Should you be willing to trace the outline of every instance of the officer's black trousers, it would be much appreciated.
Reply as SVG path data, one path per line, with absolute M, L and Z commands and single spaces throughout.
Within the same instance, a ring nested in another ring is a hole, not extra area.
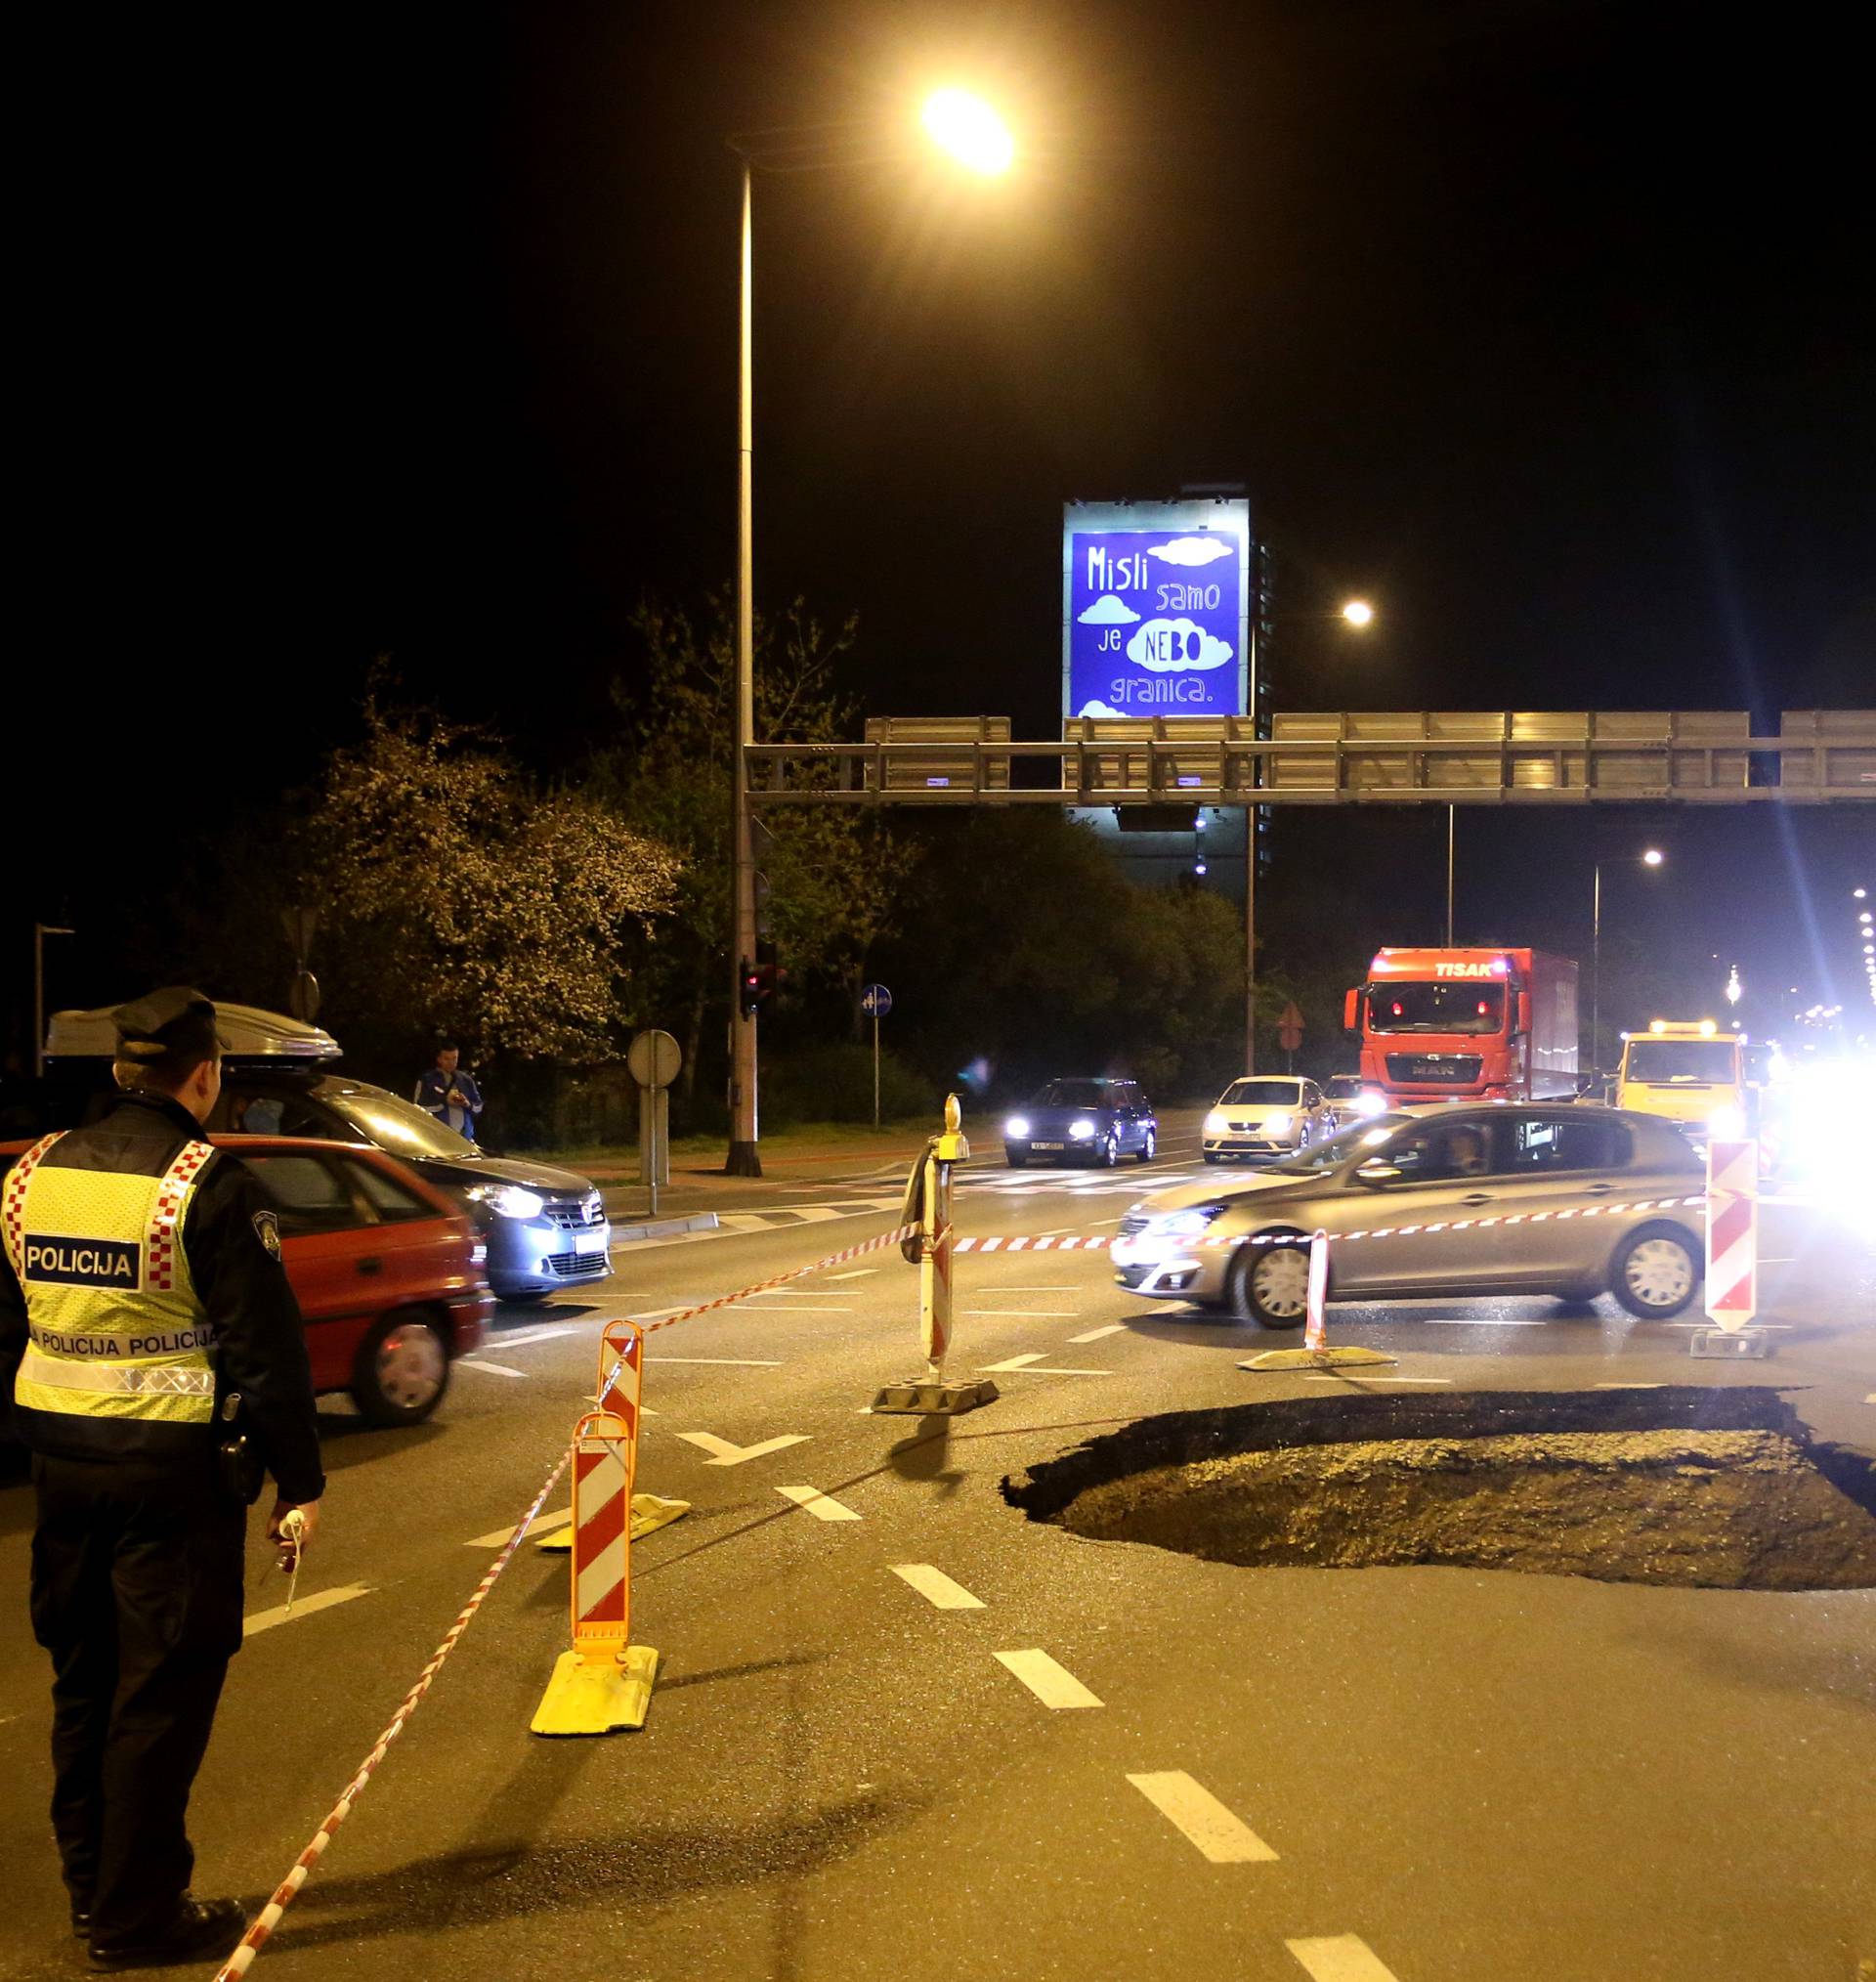
M 31 1611 L 35 1635 L 54 1659 L 53 1822 L 72 1905 L 92 1913 L 94 1942 L 132 1941 L 167 1926 L 190 1880 L 194 1857 L 184 1826 L 190 1791 L 206 1747 L 229 1658 L 241 1642 L 244 1507 L 218 1489 L 203 1460 L 200 1475 L 35 1455 L 32 1466 L 39 1512 L 32 1552 Z

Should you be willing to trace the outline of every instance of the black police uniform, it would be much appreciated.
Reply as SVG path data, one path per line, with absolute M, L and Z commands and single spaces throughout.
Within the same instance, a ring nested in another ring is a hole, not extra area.
M 27 1306 L 11 1262 L 0 1248 L 0 1409 L 11 1403 L 13 1435 L 30 1450 L 38 1518 L 32 1548 L 31 1612 L 35 1635 L 54 1659 L 53 1818 L 76 1927 L 89 1932 L 95 1959 L 158 1944 L 182 1921 L 193 1858 L 184 1823 L 190 1791 L 206 1747 L 229 1658 L 241 1646 L 245 1504 L 225 1482 L 217 1448 L 228 1434 L 218 1405 L 230 1391 L 240 1395 L 244 1429 L 288 1502 L 314 1502 L 323 1490 L 314 1394 L 300 1312 L 281 1266 L 271 1213 L 249 1170 L 221 1151 L 195 1177 L 179 1233 L 191 1279 L 213 1332 L 217 1407 L 213 1424 L 159 1422 L 26 1408 L 15 1399 L 15 1380 L 28 1343 Z M 165 1096 L 125 1093 L 99 1123 L 61 1137 L 44 1160 L 55 1166 L 158 1178 L 202 1131 L 189 1111 Z M 138 1014 L 156 1047 L 180 1043 L 212 1008 L 196 994 L 186 1014 L 170 1014 L 162 994 L 117 1015 Z

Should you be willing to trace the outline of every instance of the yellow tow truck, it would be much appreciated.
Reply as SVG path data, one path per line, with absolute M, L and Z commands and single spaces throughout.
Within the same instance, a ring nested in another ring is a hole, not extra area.
M 1712 1018 L 1684 1021 L 1654 1018 L 1645 1032 L 1625 1034 L 1615 1098 L 1616 1107 L 1661 1116 L 1681 1124 L 1696 1146 L 1703 1148 L 1709 1137 L 1733 1141 L 1756 1133 L 1756 1095 L 1746 1084 L 1745 1034 L 1722 1030 Z

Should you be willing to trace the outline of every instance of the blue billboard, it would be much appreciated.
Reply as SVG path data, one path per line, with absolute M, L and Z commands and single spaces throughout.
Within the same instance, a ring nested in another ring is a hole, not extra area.
M 1197 499 L 1167 503 L 1071 503 L 1065 507 L 1063 584 L 1064 716 L 1174 717 L 1243 715 L 1250 711 L 1250 565 L 1252 549 L 1249 505 L 1244 499 Z

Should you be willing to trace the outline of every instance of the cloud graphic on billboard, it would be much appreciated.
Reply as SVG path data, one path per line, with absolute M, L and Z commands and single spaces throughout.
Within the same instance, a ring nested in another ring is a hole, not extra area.
M 1229 536 L 1181 537 L 1164 544 L 1149 546 L 1149 555 L 1170 564 L 1182 567 L 1199 567 L 1235 554 L 1238 540 Z
M 1098 699 L 1088 699 L 1077 712 L 1080 717 L 1124 717 L 1128 715 L 1128 711 L 1114 707 Z
M 1212 635 L 1190 619 L 1180 618 L 1169 620 L 1156 619 L 1146 622 L 1127 644 L 1127 657 L 1137 665 L 1157 673 L 1220 668 L 1232 659 L 1234 650 L 1230 644 Z
M 1080 624 L 1098 625 L 1115 625 L 1134 624 L 1142 617 L 1114 593 L 1104 593 L 1077 616 Z

